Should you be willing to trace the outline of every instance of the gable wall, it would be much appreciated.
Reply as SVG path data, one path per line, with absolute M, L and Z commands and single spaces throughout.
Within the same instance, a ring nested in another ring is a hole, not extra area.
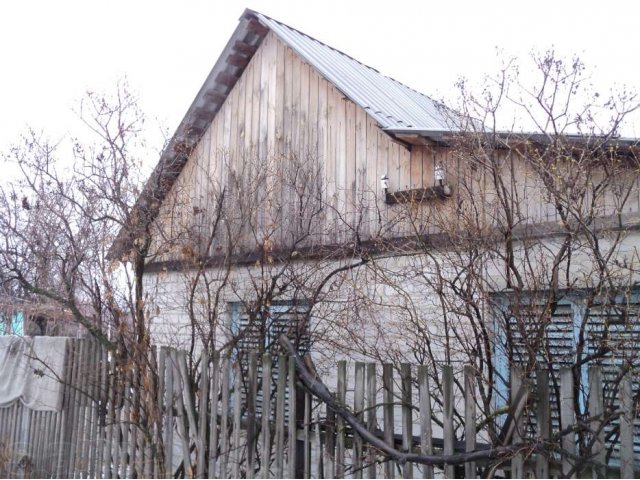
M 280 223 L 291 216 L 291 191 L 277 183 L 291 168 L 291 158 L 296 158 L 310 170 L 318 170 L 323 179 L 322 197 L 329 205 L 317 219 L 315 242 L 334 243 L 348 240 L 352 226 L 357 224 L 363 238 L 377 234 L 380 227 L 379 218 L 393 221 L 394 214 L 384 202 L 379 178 L 386 173 L 389 177 L 390 191 L 433 185 L 433 160 L 439 153 L 434 149 L 413 146 L 412 150 L 385 134 L 365 111 L 352 102 L 281 42 L 273 33 L 269 33 L 198 144 L 164 204 L 159 218 L 172 235 L 189 228 L 198 230 L 198 223 L 205 224 L 204 217 L 212 218 L 212 201 L 230 182 L 229 173 L 232 169 L 246 180 L 257 177 L 260 171 L 269 170 L 276 173 L 259 180 L 248 188 L 258 199 L 256 203 L 263 210 L 265 201 L 278 204 L 282 209 L 278 215 L 255 211 L 255 222 L 264 230 L 269 221 Z M 245 231 L 242 236 L 247 246 L 255 245 L 255 235 Z M 274 235 L 277 241 L 286 242 L 287 232 L 282 229 Z M 392 228 L 394 234 L 400 233 L 400 227 Z

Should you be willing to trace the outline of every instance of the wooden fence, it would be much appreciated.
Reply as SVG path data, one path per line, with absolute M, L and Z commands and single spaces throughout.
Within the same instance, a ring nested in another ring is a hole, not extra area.
M 343 418 L 299 385 L 295 362 L 290 357 L 251 354 L 242 359 L 211 357 L 205 352 L 193 363 L 184 352 L 163 347 L 138 362 L 119 359 L 89 340 L 70 340 L 67 357 L 63 406 L 60 412 L 31 411 L 18 403 L 0 410 L 0 477 L 87 478 L 181 477 L 238 478 L 302 477 L 307 478 L 379 477 L 430 478 L 437 476 L 474 478 L 480 475 L 534 476 L 619 475 L 626 479 L 634 476 L 634 422 L 633 381 L 628 374 L 620 383 L 616 412 L 607 411 L 600 369 L 590 369 L 589 418 L 575 419 L 571 370 L 563 370 L 560 376 L 561 410 L 555 419 L 550 403 L 549 375 L 539 371 L 534 386 L 519 388 L 530 381 L 513 374 L 513 427 L 504 432 L 504 445 L 511 446 L 514 454 L 502 459 L 470 461 L 460 465 L 433 466 L 410 462 L 400 465 L 362 439 Z M 425 366 L 401 365 L 398 371 L 393 366 L 354 362 L 351 369 L 344 360 L 337 364 L 335 400 L 348 407 L 369 431 L 397 450 L 432 455 L 478 452 L 492 447 L 478 431 L 476 391 L 478 378 L 472 367 L 441 366 L 436 389 L 434 373 Z M 594 445 L 588 458 L 580 454 L 574 431 L 559 436 L 560 425 L 575 425 L 577 420 L 590 423 Z M 606 457 L 606 447 L 614 442 L 614 460 Z M 509 419 L 495 418 L 503 426 Z M 546 446 L 533 450 L 530 445 Z

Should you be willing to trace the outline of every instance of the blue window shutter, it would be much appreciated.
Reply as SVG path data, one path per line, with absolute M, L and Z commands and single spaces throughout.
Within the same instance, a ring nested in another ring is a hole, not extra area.
M 586 307 L 582 299 L 576 299 L 571 302 L 572 307 L 573 327 L 573 345 L 575 354 L 577 355 L 576 348 L 578 344 L 580 332 L 582 327 L 582 323 L 586 313 Z M 584 363 L 581 367 L 580 373 L 582 389 L 579 393 L 578 401 L 582 412 L 586 411 L 586 405 L 588 394 L 588 364 Z M 588 352 L 584 350 L 583 355 L 588 354 Z M 587 325 L 585 329 L 589 330 L 589 325 Z
M 587 318 L 584 328 L 585 342 L 584 356 L 597 354 L 601 346 L 609 347 L 609 352 L 599 356 L 596 360 L 590 363 L 600 365 L 602 369 L 605 403 L 615 397 L 617 390 L 613 382 L 619 374 L 620 367 L 631 362 L 638 367 L 638 352 L 640 348 L 640 290 L 636 289 L 630 292 L 626 291 L 612 297 L 596 298 L 588 310 L 584 300 L 585 292 L 572 292 L 571 296 L 565 296 L 558 302 L 550 322 L 545 328 L 546 347 L 537 356 L 538 362 L 551 362 L 550 371 L 557 375 L 561 366 L 574 365 L 576 360 L 576 348 L 583 322 Z M 504 347 L 506 336 L 500 328 L 505 326 L 498 321 L 508 318 L 511 298 L 506 294 L 501 295 L 495 294 L 494 303 L 501 306 L 495 318 L 497 340 L 500 344 L 495 353 L 497 377 L 508 371 L 508 361 Z M 586 411 L 588 392 L 588 372 L 589 364 L 582 365 L 579 372 L 582 389 L 579 393 L 578 401 L 582 411 Z M 512 329 L 514 357 L 516 364 L 522 356 L 523 351 L 517 329 Z M 635 450 L 638 460 L 637 464 L 640 468 L 640 416 L 635 421 Z M 555 392 L 551 390 L 552 422 L 554 430 L 558 427 L 558 416 Z M 533 294 L 529 300 L 526 296 L 522 301 L 524 308 L 531 308 L 531 316 L 536 317 L 536 301 Z M 636 395 L 640 388 L 640 375 L 634 375 L 632 388 Z M 500 383 L 501 379 L 497 378 L 495 387 L 500 397 L 505 394 L 505 386 Z M 619 454 L 616 447 L 610 459 L 610 465 L 617 465 Z M 606 426 L 604 430 L 607 435 L 616 429 L 617 420 Z M 526 311 L 523 307 L 524 313 L 521 320 L 526 321 Z
M 494 363 L 496 374 L 495 382 L 497 394 L 495 400 L 494 408 L 498 409 L 507 405 L 509 397 L 509 387 L 508 385 L 510 373 L 508 355 L 505 350 L 506 346 L 506 332 L 501 323 L 508 313 L 508 306 L 504 298 L 497 298 L 495 303 L 494 326 L 494 331 L 497 337 L 497 341 L 494 346 Z

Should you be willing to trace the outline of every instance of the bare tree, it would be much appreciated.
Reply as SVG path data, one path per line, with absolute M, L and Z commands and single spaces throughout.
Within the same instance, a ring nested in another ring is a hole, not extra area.
M 409 359 L 432 366 L 434 388 L 441 389 L 436 367 L 442 363 L 473 364 L 478 372 L 478 406 L 484 418 L 481 424 L 492 445 L 506 445 L 501 417 L 512 400 L 509 393 L 511 368 L 520 368 L 533 383 L 538 369 L 550 372 L 554 416 L 560 411 L 559 367 L 573 369 L 574 407 L 579 419 L 589 420 L 587 365 L 601 365 L 608 376 L 607 392 L 615 392 L 624 373 L 638 368 L 639 327 L 637 227 L 639 158 L 637 143 L 619 137 L 624 119 L 638 107 L 638 98 L 627 90 L 606 96 L 589 90 L 583 64 L 577 58 L 565 62 L 549 52 L 532 58 L 537 78 L 533 85 L 524 83 L 514 60 L 495 77 L 488 78 L 479 96 L 473 93 L 466 82 L 460 81 L 460 114 L 451 133 L 443 138 L 448 155 L 440 158 L 452 196 L 432 199 L 407 197 L 396 206 L 407 233 L 402 242 L 387 242 L 367 266 L 368 289 L 354 285 L 353 297 L 360 299 L 344 331 L 350 348 L 370 357 L 399 363 Z M 579 427 L 580 456 L 589 458 L 595 442 L 595 433 Z M 600 419 L 609 439 L 616 437 L 615 412 Z M 456 411 L 459 436 L 463 434 L 463 412 Z M 367 335 L 358 335 L 357 324 L 367 322 Z M 505 123 L 505 115 L 516 119 Z M 607 411 L 616 412 L 613 402 Z
M 78 115 L 91 132 L 87 140 L 74 139 L 53 143 L 32 130 L 3 157 L 6 165 L 17 170 L 16 178 L 0 185 L 0 281 L 3 287 L 29 300 L 46 302 L 71 313 L 73 319 L 85 328 L 88 334 L 111 352 L 112 373 L 120 378 L 111 382 L 122 389 L 133 365 L 141 366 L 136 381 L 140 390 L 132 407 L 146 434 L 150 434 L 154 419 L 160 419 L 152 378 L 157 374 L 150 359 L 149 312 L 148 305 L 150 294 L 144 290 L 143 278 L 145 265 L 156 254 L 151 250 L 150 231 L 156 200 L 143 195 L 141 185 L 146 176 L 142 161 L 147 153 L 143 132 L 144 118 L 126 84 L 120 83 L 112 96 L 89 92 L 79 105 Z M 124 253 L 113 246 L 122 235 L 131 240 L 131 248 Z M 150 181 L 160 182 L 163 176 L 157 169 Z M 93 385 L 87 385 L 87 395 L 92 391 Z M 157 455 L 163 455 L 161 445 Z

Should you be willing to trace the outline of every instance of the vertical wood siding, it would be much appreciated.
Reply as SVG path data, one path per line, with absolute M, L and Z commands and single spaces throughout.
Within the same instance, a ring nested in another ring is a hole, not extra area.
M 390 190 L 417 188 L 433 185 L 433 164 L 437 151 L 426 147 L 408 146 L 395 141 L 381 130 L 372 118 L 270 33 L 265 39 L 193 152 L 163 205 L 158 221 L 173 234 L 189 231 L 204 235 L 207 216 L 211 217 L 213 200 L 229 185 L 229 172 L 233 171 L 248 178 L 261 168 L 273 170 L 255 194 L 260 207 L 251 213 L 256 224 L 265 227 L 269 221 L 280 221 L 293 217 L 291 190 L 283 187 L 277 180 L 287 176 L 287 164 L 294 158 L 311 168 L 319 169 L 323 179 L 323 199 L 326 203 L 315 240 L 327 243 L 349 241 L 355 225 L 365 239 L 379 233 L 386 220 L 393 220 L 398 215 L 389 212 L 380 187 L 380 177 L 386 173 L 390 178 Z M 283 208 L 278 216 L 267 211 L 266 200 Z M 240 241 L 250 247 L 257 240 L 245 231 Z M 287 230 L 279 229 L 278 241 L 286 242 Z M 404 230 L 395 227 L 388 233 L 399 234 Z

